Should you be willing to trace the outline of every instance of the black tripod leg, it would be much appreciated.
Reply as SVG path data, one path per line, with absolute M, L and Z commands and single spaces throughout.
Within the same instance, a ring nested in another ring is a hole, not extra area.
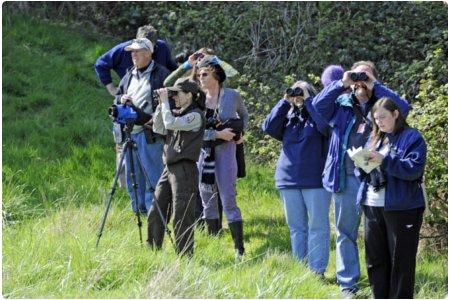
M 121 154 L 120 161 L 120 162 L 114 176 L 113 184 L 110 190 L 106 204 L 105 212 L 104 213 L 99 230 L 97 237 L 96 247 L 98 247 L 100 239 L 102 235 L 107 216 L 108 215 L 112 200 L 114 194 L 116 190 L 119 175 L 123 167 L 123 163 L 127 149 L 127 147 L 124 147 L 124 149 Z
M 169 229 L 166 221 L 160 207 L 157 202 L 155 198 L 155 189 L 151 183 L 149 178 L 143 167 L 142 162 L 140 156 L 138 152 L 136 152 L 136 155 L 138 163 L 141 169 L 147 183 L 150 186 L 153 199 L 153 203 L 155 206 L 157 210 L 163 224 L 166 232 L 172 244 L 175 248 L 176 250 L 175 244 L 173 240 L 171 235 L 171 231 Z
M 142 221 L 141 221 L 139 209 L 138 204 L 138 186 L 136 182 L 136 175 L 134 166 L 133 149 L 133 142 L 130 140 L 127 144 L 129 149 L 130 167 L 130 175 L 132 183 L 135 198 L 134 196 L 133 202 L 135 203 L 136 210 L 135 214 L 137 219 L 137 223 L 139 230 L 139 234 L 141 245 L 143 241 L 142 238 Z M 136 151 L 137 156 L 139 156 L 138 152 Z M 139 164 L 139 160 L 138 158 L 138 162 Z

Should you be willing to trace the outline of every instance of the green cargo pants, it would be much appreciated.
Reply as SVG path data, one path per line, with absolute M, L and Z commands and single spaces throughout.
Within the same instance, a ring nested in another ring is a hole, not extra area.
M 196 198 L 198 191 L 198 170 L 195 162 L 184 160 L 170 165 L 166 165 L 156 187 L 154 202 L 148 214 L 148 237 L 147 241 L 149 245 L 158 249 L 162 246 L 165 231 L 164 224 L 167 223 L 166 218 L 169 205 L 173 200 L 173 207 L 174 215 L 173 224 L 174 228 L 176 249 L 178 253 L 192 255 L 194 242 L 195 212 Z M 164 223 L 163 221 L 155 205 L 158 205 L 164 217 Z

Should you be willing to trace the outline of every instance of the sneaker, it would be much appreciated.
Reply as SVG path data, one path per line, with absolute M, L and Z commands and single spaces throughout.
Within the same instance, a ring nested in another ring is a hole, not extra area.
M 354 288 L 344 288 L 343 290 L 342 288 L 341 294 L 344 299 L 351 299 L 356 298 L 356 296 L 357 290 Z

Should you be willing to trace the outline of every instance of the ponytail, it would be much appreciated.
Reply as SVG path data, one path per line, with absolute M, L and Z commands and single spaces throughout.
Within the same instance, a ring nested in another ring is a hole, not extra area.
M 200 89 L 197 93 L 193 94 L 193 100 L 202 111 L 206 110 L 206 94 L 201 90 Z

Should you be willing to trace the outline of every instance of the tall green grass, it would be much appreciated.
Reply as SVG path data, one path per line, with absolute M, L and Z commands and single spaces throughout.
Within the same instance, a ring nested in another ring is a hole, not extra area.
M 321 280 L 290 255 L 289 231 L 285 224 L 282 206 L 274 186 L 272 165 L 260 166 L 250 164 L 247 177 L 238 181 L 238 199 L 245 221 L 245 240 L 247 253 L 243 261 L 235 260 L 231 237 L 227 228 L 222 236 L 211 238 L 199 229 L 195 234 L 195 253 L 192 259 L 178 258 L 167 238 L 161 251 L 154 251 L 139 244 L 136 222 L 130 210 L 128 197 L 122 189 L 117 192 L 98 248 L 95 247 L 96 235 L 114 170 L 114 154 L 109 121 L 105 113 L 112 99 L 94 77 L 93 64 L 96 57 L 116 42 L 61 24 L 39 21 L 27 16 L 3 16 L 3 209 L 3 275 L 2 292 L 4 297 L 15 298 L 242 298 L 340 298 L 339 288 L 335 283 L 335 250 L 332 242 L 330 261 L 325 280 Z M 422 298 L 443 298 L 447 293 L 447 254 L 432 254 L 422 249 L 418 256 L 416 296 Z M 364 264 L 363 248 L 360 244 L 360 257 L 362 274 L 360 298 L 370 296 Z
M 170 242 L 166 238 L 162 251 L 155 251 L 140 245 L 136 223 L 127 201 L 121 197 L 113 202 L 99 247 L 95 248 L 97 230 L 103 211 L 103 206 L 99 204 L 76 206 L 68 205 L 44 217 L 29 220 L 22 223 L 3 227 L 3 293 L 4 297 L 21 298 L 47 297 L 61 298 L 249 298 L 340 298 L 339 288 L 335 283 L 335 252 L 332 248 L 325 281 L 320 279 L 290 255 L 289 234 L 283 218 L 282 206 L 273 187 L 262 188 L 261 176 L 270 178 L 271 171 L 252 166 L 246 179 L 238 183 L 239 201 L 245 220 L 245 238 L 247 253 L 243 261 L 235 260 L 231 237 L 227 228 L 221 236 L 212 238 L 200 229 L 195 231 L 195 253 L 193 259 L 181 258 L 176 255 Z M 424 248 L 418 257 L 416 296 L 422 298 L 441 298 L 445 296 L 447 284 L 447 268 L 445 255 L 429 255 Z M 359 247 L 362 275 L 360 297 L 366 298 L 370 296 L 364 264 L 363 248 Z M 105 197 L 104 193 L 98 192 L 98 198 Z

